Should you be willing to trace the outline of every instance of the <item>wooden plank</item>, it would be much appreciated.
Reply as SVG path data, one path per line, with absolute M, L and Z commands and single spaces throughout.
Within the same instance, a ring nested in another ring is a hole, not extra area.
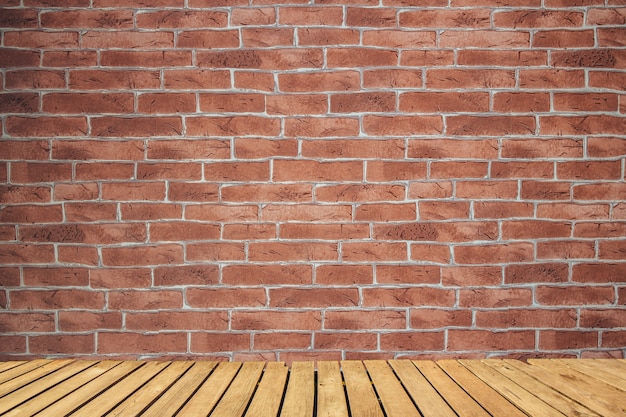
M 413 361 L 414 364 L 450 406 L 460 417 L 491 417 L 488 413 L 438 366 L 433 361 Z
M 94 365 L 97 362 L 89 361 L 77 361 L 66 366 L 41 378 L 34 383 L 26 385 L 3 397 L 0 403 L 0 414 L 6 412 L 20 404 L 25 402 L 51 387 L 56 385 L 87 368 Z
M 317 400 L 317 417 L 348 417 L 348 412 L 347 405 L 339 363 L 332 361 L 318 361 Z
M 73 417 L 89 417 L 107 414 L 114 407 L 158 374 L 171 363 L 169 362 L 162 362 L 152 361 L 147 363 L 142 367 L 114 385 L 101 394 L 106 401 L 99 398 L 93 400 L 84 405 L 72 414 Z
M 211 414 L 211 417 L 242 417 L 254 393 L 265 365 L 263 362 L 247 362 L 242 365 L 240 372 L 237 375 L 228 389 Z
M 626 379 L 626 363 L 618 360 L 612 359 L 575 359 L 577 360 L 585 362 L 590 365 L 598 368 L 603 369 L 614 374 L 615 375 Z
M 116 366 L 122 363 L 118 361 L 102 361 L 86 369 L 57 385 L 21 404 L 2 416 L 5 417 L 17 417 L 31 415 L 38 413 L 49 405 L 55 402 Z M 72 364 L 67 367 L 74 366 Z
M 315 392 L 315 372 L 313 362 L 294 362 L 291 366 L 285 397 L 281 411 L 280 417 L 313 417 Z
M 267 364 L 260 383 L 252 401 L 246 413 L 246 417 L 258 417 L 277 416 L 285 390 L 285 385 L 288 374 L 288 369 L 283 362 L 272 362 Z
M 165 391 L 189 369 L 193 363 L 189 361 L 172 362 L 170 365 L 129 397 L 127 398 L 108 414 L 107 417 L 124 416 L 139 415 L 142 411 Z M 108 398 L 108 394 L 105 394 Z
M 240 362 L 221 362 L 215 370 L 193 395 L 181 410 L 179 414 L 186 417 L 206 417 L 215 406 L 231 383 L 242 365 Z
M 387 416 L 390 417 L 420 417 L 420 414 L 402 385 L 386 362 L 381 360 L 366 360 L 364 363 L 369 373 Z
M 526 390 L 522 387 L 498 372 L 479 361 L 471 360 L 461 360 L 459 362 L 484 382 L 516 406 L 527 414 L 532 416 L 553 417 L 568 417 L 563 414 Z
M 418 408 L 421 414 L 425 417 L 456 417 L 457 415 L 443 399 L 428 381 L 410 361 L 406 360 L 390 360 L 389 363 L 393 369 Z
M 505 376 L 553 407 L 569 417 L 594 417 L 599 415 L 567 397 L 550 387 L 535 379 L 529 375 L 514 367 L 502 360 L 496 359 L 488 359 L 480 361 Z
M 140 416 L 145 417 L 159 417 L 163 416 L 174 415 L 186 402 L 206 380 L 218 363 L 214 361 L 202 361 L 193 363 L 193 366 L 179 379 Z
M 373 417 L 384 417 L 384 415 L 370 379 L 362 362 L 360 361 L 347 360 L 341 362 L 341 366 L 345 383 L 350 411 L 352 416 Z
M 597 398 L 601 397 L 611 403 L 612 406 L 618 408 L 618 415 L 626 415 L 626 396 L 624 392 L 614 387 L 599 380 L 591 378 L 583 374 L 568 367 L 563 363 L 550 360 L 542 360 L 532 359 L 528 361 L 532 365 L 541 367 L 555 373 L 561 377 L 563 381 L 567 381 L 568 384 L 572 384 L 587 392 L 589 396 Z
M 0 362 L 0 373 L 5 372 L 5 371 L 27 363 L 27 361 L 9 361 L 7 362 Z
M 560 361 L 569 367 L 577 371 L 604 382 L 617 388 L 623 391 L 626 391 L 626 373 L 611 367 L 601 366 L 592 359 L 562 359 Z
M 564 395 L 582 404 L 593 411 L 605 417 L 614 416 L 623 416 L 624 412 L 619 406 L 615 404 L 602 393 L 598 394 L 595 388 L 591 387 L 578 377 L 569 378 L 558 373 L 558 371 L 552 372 L 546 368 L 535 364 L 531 365 L 512 360 L 506 360 L 507 363 L 528 374 L 538 381 L 543 382 Z
M 145 362 L 133 361 L 124 361 L 110 370 L 91 380 L 77 389 L 73 391 L 48 407 L 42 410 L 46 416 L 65 416 L 80 406 L 86 403 L 101 393 L 145 364 Z
M 45 365 L 54 362 L 51 360 L 45 360 L 35 360 L 24 364 L 18 367 L 13 368 L 5 371 L 0 374 L 0 384 L 3 384 L 10 380 L 20 376 Z
M 71 363 L 71 358 L 66 360 L 57 360 L 47 363 L 42 366 L 32 370 L 29 372 L 16 377 L 0 385 L 0 397 L 2 397 L 47 375 Z

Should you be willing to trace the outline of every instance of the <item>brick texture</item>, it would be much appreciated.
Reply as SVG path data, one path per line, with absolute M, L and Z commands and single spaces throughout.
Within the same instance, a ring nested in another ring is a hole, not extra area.
M 623 0 L 566 1 L 386 0 L 268 0 L 48 1 L 0 1 L 0 359 L 44 357 L 273 359 L 277 360 L 428 357 L 625 357 L 626 324 L 626 4 Z

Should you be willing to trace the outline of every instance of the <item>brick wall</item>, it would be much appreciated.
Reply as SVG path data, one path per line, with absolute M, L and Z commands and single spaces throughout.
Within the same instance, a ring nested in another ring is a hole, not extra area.
M 331 0 L 1 0 L 0 99 L 0 342 L 1 358 L 74 356 L 111 357 L 178 357 L 276 360 L 463 356 L 622 356 L 626 350 L 626 2 L 622 0 L 352 0 L 341 3 Z

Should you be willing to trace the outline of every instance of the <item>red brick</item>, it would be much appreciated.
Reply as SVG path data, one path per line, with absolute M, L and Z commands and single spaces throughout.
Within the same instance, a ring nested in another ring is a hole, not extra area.
M 376 281 L 381 284 L 438 284 L 440 281 L 440 268 L 435 266 L 415 265 L 417 266 L 399 265 L 378 265 L 376 269 Z
M 209 139 L 197 139 L 195 140 L 169 140 L 165 141 L 153 140 L 149 141 L 147 147 L 147 153 L 148 159 L 180 160 L 189 159 L 225 159 L 230 157 L 230 146 L 228 141 Z
M 377 335 L 372 333 L 358 333 L 354 332 L 346 333 L 340 333 L 320 332 L 315 334 L 315 339 L 314 348 L 320 350 L 326 349 L 359 350 L 376 350 L 378 344 Z
M 587 140 L 587 151 L 590 157 L 616 157 L 626 153 L 626 140 L 620 138 L 604 137 L 589 137 Z
M 39 333 L 44 332 L 55 332 L 55 320 L 54 313 L 44 313 L 22 312 L 18 313 L 4 312 L 0 313 L 1 323 L 0 328 L 4 334 L 11 333 L 16 333 L 35 332 Z
M 60 263 L 75 264 L 90 266 L 99 266 L 99 256 L 97 247 L 71 245 L 73 246 L 58 246 L 58 260 Z
M 22 204 L 18 206 L 7 206 L 0 210 L 0 222 L 5 223 L 35 223 L 39 224 L 44 223 L 59 223 L 63 221 L 63 207 L 59 204 L 39 206 L 41 205 L 26 205 Z M 71 221 L 69 217 L 67 221 Z
M 600 309 L 596 310 L 586 309 L 581 310 L 580 327 L 596 329 L 599 328 L 606 328 L 610 329 L 615 328 L 626 327 L 626 315 L 624 314 L 625 310 L 607 309 Z
M 248 246 L 248 259 L 253 262 L 305 261 L 330 261 L 338 259 L 337 244 L 316 242 L 298 243 L 292 242 L 288 243 L 278 242 L 251 242 Z
M 542 282 L 551 283 L 556 283 L 567 282 L 569 273 L 568 265 L 564 263 L 535 263 L 533 264 L 528 264 L 510 265 L 505 268 L 505 275 L 504 282 L 507 284 L 521 284 Z
M 428 222 L 420 222 L 418 223 L 410 223 L 387 225 L 375 225 L 374 232 L 374 238 L 381 240 L 401 240 L 424 241 L 453 242 L 463 242 L 488 239 L 494 240 L 498 237 L 497 224 L 490 222 L 460 222 L 450 223 Z
M 373 284 L 373 276 L 372 267 L 365 265 L 349 265 L 343 264 L 331 265 L 325 264 L 327 265 L 319 265 L 316 269 L 316 278 L 315 282 L 318 284 L 341 285 L 364 284 Z
M 150 240 L 154 242 L 169 241 L 207 240 L 214 239 L 219 239 L 220 235 L 220 226 L 213 224 L 204 224 L 195 222 L 191 223 L 187 222 L 158 222 L 150 225 Z
M 298 264 L 263 265 L 249 263 L 241 265 L 226 265 L 222 272 L 224 284 L 251 285 L 291 285 L 308 284 L 312 283 L 312 269 L 310 265 Z
M 285 46 L 290 46 L 294 45 L 294 29 L 280 28 L 244 28 L 242 31 L 243 45 L 246 47 L 262 47 Z M 238 46 L 238 41 L 237 44 L 232 46 Z
M 482 351 L 531 350 L 535 350 L 535 330 L 529 330 L 490 331 L 486 330 L 462 330 L 448 329 L 447 351 Z
M 562 222 L 538 220 L 510 220 L 502 223 L 502 237 L 504 240 L 554 238 L 562 237 L 565 238 L 571 236 L 573 227 L 570 222 Z
M 412 67 L 437 67 L 454 65 L 454 52 L 450 50 L 410 50 L 402 52 L 400 63 L 401 66 Z
M 288 139 L 279 139 L 281 140 L 269 139 L 244 138 L 240 139 L 235 139 L 235 147 L 234 151 L 238 159 L 254 159 L 270 157 L 287 156 L 296 156 L 298 153 L 298 144 L 296 140 Z
M 2 264 L 30 264 L 53 263 L 55 260 L 54 249 L 52 245 L 22 244 L 4 244 L 0 246 L 2 250 L 0 253 L 0 260 Z
M 547 350 L 561 350 L 570 349 L 593 348 L 597 348 L 599 341 L 598 332 L 570 331 L 560 331 L 544 330 L 539 333 L 539 348 Z
M 622 331 L 606 331 L 602 333 L 602 338 L 601 347 L 613 347 L 617 348 L 623 346 L 626 339 L 626 333 Z
M 335 137 L 358 136 L 359 132 L 359 120 L 355 118 L 333 117 L 316 118 L 312 117 L 302 117 L 298 118 L 289 118 L 285 120 L 284 134 L 288 136 L 307 137 Z
M 0 186 L 0 203 L 10 204 L 19 203 L 45 203 L 51 201 L 51 191 L 49 187 L 45 186 Z
M 87 31 L 82 36 L 82 48 L 107 49 L 112 48 L 139 49 L 172 48 L 174 45 L 174 38 L 173 33 L 164 31 L 158 32 L 111 31 Z
M 216 284 L 219 279 L 219 270 L 217 265 L 203 264 L 205 265 L 186 265 L 170 266 L 156 267 L 154 273 L 154 286 L 202 285 L 207 285 Z
M 365 93 L 338 94 L 331 95 L 330 100 L 330 111 L 334 113 L 350 113 L 373 112 L 392 112 L 396 110 L 396 101 L 395 94 L 390 92 L 386 93 L 382 92 L 372 93 L 367 92 Z
M 412 182 L 410 185 L 409 194 L 409 198 L 417 199 L 434 198 L 444 198 L 452 196 L 452 183 L 448 181 L 438 181 L 436 182 Z
M 427 165 L 423 162 L 411 162 L 383 161 L 376 160 L 367 162 L 367 172 L 366 177 L 369 182 L 382 182 L 404 180 L 426 179 L 426 173 Z M 415 141 L 409 141 L 409 153 L 415 152 L 412 147 Z M 380 145 L 389 144 L 389 141 L 385 141 Z M 399 151 L 404 149 L 396 147 Z M 392 142 L 391 145 L 396 144 Z M 376 144 L 378 141 L 374 141 Z
M 521 69 L 519 75 L 519 86 L 526 89 L 570 89 L 583 88 L 585 83 L 584 78 L 584 72 L 581 70 L 548 69 Z
M 468 310 L 440 309 L 426 308 L 411 308 L 410 315 L 410 327 L 416 329 L 433 329 L 449 327 L 470 327 L 472 324 L 472 312 Z M 407 349 L 411 350 L 415 349 Z
M 265 294 L 265 290 L 261 289 L 227 288 L 188 288 L 186 291 L 186 300 L 189 305 L 194 308 L 221 308 L 244 307 L 263 307 L 267 303 Z
M 279 23 L 282 25 L 303 26 L 329 25 L 340 26 L 343 20 L 343 10 L 339 7 L 280 7 Z
M 91 119 L 92 135 L 103 137 L 141 137 L 164 136 L 180 136 L 182 133 L 182 120 L 178 117 L 142 117 L 138 118 L 118 117 L 100 117 Z
M 156 290 L 144 291 L 133 290 L 129 291 L 109 291 L 108 307 L 112 310 L 153 310 L 180 309 L 183 305 L 183 295 L 181 291 L 167 290 Z
M 118 312 L 100 312 L 78 311 L 59 311 L 59 327 L 62 332 L 87 332 L 95 330 L 101 330 L 105 329 L 112 330 L 120 330 L 122 326 L 122 314 Z
M 261 94 L 224 94 L 212 93 L 210 94 L 206 93 L 204 94 L 200 94 L 200 109 L 205 112 L 211 113 L 238 112 L 236 113 L 249 112 L 265 112 L 265 96 Z
M 11 287 L 20 285 L 20 269 L 17 267 L 0 267 L 0 285 L 3 287 Z
M 139 95 L 138 100 L 138 110 L 140 113 L 161 114 L 192 113 L 196 111 L 196 101 L 195 94 L 189 93 L 148 93 Z
M 191 117 L 186 119 L 187 129 L 187 135 L 194 136 L 244 136 L 249 135 L 272 136 L 277 136 L 280 132 L 280 120 L 276 118 L 269 118 L 257 116 L 231 116 L 229 117 Z
M 20 353 L 26 353 L 26 336 L 20 336 L 4 335 L 0 337 L 0 342 L 3 347 L 3 354 Z
M 432 162 L 431 165 L 430 176 L 432 179 L 455 178 L 461 177 L 465 179 L 474 178 L 484 178 L 488 176 L 488 172 L 489 166 L 487 162 L 469 162 L 445 161 L 443 162 Z
M 269 333 L 254 333 L 254 348 L 257 350 L 272 350 L 274 351 L 282 349 L 311 349 L 312 345 L 312 334 L 308 332 L 304 333 L 298 332 L 273 332 Z
M 305 184 L 271 184 L 266 184 L 235 185 L 222 188 L 222 201 L 249 202 L 312 202 L 312 186 Z
M 542 30 L 535 33 L 533 40 L 532 46 L 536 48 L 585 48 L 594 47 L 595 42 L 593 30 L 582 30 L 578 31 L 568 30 Z
M 417 135 L 434 135 L 441 134 L 443 130 L 443 124 L 441 116 L 389 116 L 365 115 L 363 118 L 363 131 L 369 135 L 392 136 Z
M 492 289 L 487 288 L 483 289 L 468 289 L 459 291 L 459 306 L 463 307 L 486 308 L 498 308 L 518 306 L 530 306 L 533 302 L 532 290 L 528 288 L 506 288 Z
M 360 77 L 359 72 L 350 70 L 345 71 L 311 72 L 287 73 L 278 75 L 278 83 L 280 91 L 287 92 L 322 92 L 359 90 Z
M 426 77 L 426 86 L 431 89 L 461 89 L 510 88 L 514 87 L 516 82 L 514 71 L 510 70 L 490 69 L 483 69 L 479 70 L 473 69 L 432 69 L 427 72 Z
M 249 69 L 282 70 L 289 70 L 319 68 L 323 67 L 323 55 L 321 49 L 294 49 L 281 48 L 279 49 L 247 49 L 243 50 L 239 49 L 216 51 L 208 51 L 200 50 L 195 53 L 198 67 L 222 68 Z
M 28 48 L 37 49 L 67 49 L 78 48 L 79 44 L 78 32 L 53 32 L 25 31 L 11 31 L 4 34 L 4 45 L 8 47 Z
M 376 171 L 388 166 L 397 169 L 401 172 L 404 170 L 399 168 L 403 166 L 416 168 L 420 166 L 425 170 L 425 164 L 395 162 L 377 161 L 377 159 L 390 158 L 403 158 L 405 149 L 405 145 L 404 140 L 398 139 L 358 139 L 350 138 L 352 139 L 318 140 L 307 140 L 302 142 L 301 153 L 303 157 L 348 159 L 348 158 L 371 159 L 376 159 L 373 161 L 368 161 L 368 166 L 376 167 Z M 391 169 L 385 171 L 392 175 Z M 425 178 L 425 171 L 422 177 Z
M 252 25 L 256 26 L 261 25 L 272 25 L 276 23 L 276 8 L 267 7 L 263 8 L 236 8 L 231 11 L 231 25 L 238 26 Z
M 362 162 L 358 161 L 334 162 L 320 162 L 312 160 L 275 160 L 273 166 L 273 181 L 361 181 L 363 174 Z
M 56 113 L 74 114 L 89 113 L 129 113 L 133 111 L 134 104 L 132 94 L 118 93 L 120 94 L 96 93 L 51 93 L 43 96 L 43 102 L 42 107 L 45 112 Z
M 600 28 L 597 30 L 598 36 L 598 45 L 602 47 L 615 47 L 624 46 L 626 42 L 625 38 L 626 32 L 625 28 L 617 27 L 615 28 Z
M 557 163 L 557 177 L 561 179 L 584 180 L 617 180 L 621 178 L 621 165 L 620 161 L 592 161 L 586 162 L 573 161 L 571 162 L 563 162 Z
M 318 308 L 341 307 L 349 307 L 358 306 L 360 302 L 359 294 L 357 288 L 279 288 L 275 289 L 270 289 L 269 297 L 271 307 L 286 308 Z
M 144 148 L 143 141 L 139 140 L 104 141 L 94 140 L 67 140 L 54 140 L 52 147 L 52 158 L 60 160 L 139 160 L 144 158 Z M 107 165 L 110 172 L 124 169 L 121 165 L 90 164 L 88 165 L 78 165 L 77 170 L 85 170 L 89 167 L 97 166 L 106 169 Z M 106 178 L 116 178 L 121 174 L 115 173 L 116 176 Z M 124 177 L 130 179 L 124 172 Z M 88 176 L 85 178 L 92 178 Z
M 584 13 L 577 11 L 538 10 L 527 10 L 523 11 L 508 11 L 498 12 L 494 14 L 494 23 L 496 27 L 531 28 L 566 27 L 579 27 L 583 25 L 584 21 Z
M 80 180 L 132 180 L 135 175 L 135 165 L 132 163 L 125 163 L 89 162 L 76 164 L 76 168 L 75 179 Z M 135 151 L 138 155 L 143 150 L 127 146 L 123 143 L 116 142 L 119 148 L 118 152 L 128 148 L 130 152 Z M 87 158 L 89 155 L 79 155 L 73 154 L 73 158 Z M 108 148 L 102 147 L 103 151 L 112 151 L 113 145 Z M 125 155 L 128 157 L 133 155 Z M 81 152 L 76 150 L 76 153 Z M 72 149 L 70 152 L 74 152 Z
M 341 185 L 321 186 L 316 189 L 316 197 L 318 201 L 345 202 L 385 201 L 399 201 L 403 200 L 406 193 L 404 185 L 370 184 L 356 184 L 354 185 Z
M 57 184 L 54 188 L 54 199 L 58 201 L 81 200 L 93 200 L 98 198 L 99 191 L 97 183 L 83 183 L 79 184 Z
M 35 183 L 48 182 L 69 181 L 72 177 L 72 167 L 70 164 L 62 163 L 37 163 L 15 162 L 11 164 L 11 181 L 15 183 Z
M 133 14 L 131 10 L 96 10 L 80 9 L 78 10 L 55 10 L 42 12 L 40 16 L 41 26 L 45 28 L 64 29 L 71 28 L 90 29 L 95 27 L 103 29 L 133 29 Z
M 400 204 L 375 203 L 371 204 L 362 204 L 356 207 L 355 216 L 355 221 L 374 221 L 378 222 L 397 221 L 407 221 L 416 220 L 417 216 L 417 211 L 414 203 Z
M 89 286 L 89 270 L 84 268 L 69 268 L 47 267 L 38 267 L 36 268 L 24 268 L 24 284 L 28 286 L 40 287 L 49 286 Z
M 553 162 L 493 162 L 491 165 L 490 178 L 543 178 L 550 179 L 554 177 L 554 166 Z
M 385 333 L 381 334 L 380 341 L 381 349 L 395 351 L 440 351 L 445 349 L 445 337 L 444 332 L 413 332 L 399 332 Z
M 172 352 L 178 352 L 183 353 L 187 352 L 187 333 L 163 333 L 147 334 L 124 332 L 99 332 L 98 339 L 97 354 L 119 354 L 124 353 L 147 354 L 164 354 Z
M 84 117 L 31 117 L 7 116 L 5 123 L 5 129 L 10 136 L 21 137 L 49 137 L 51 131 L 56 136 L 85 136 L 88 130 L 87 121 Z
M 389 310 L 360 310 L 340 311 L 332 310 L 326 311 L 324 325 L 326 329 L 357 330 L 366 330 L 371 331 L 379 329 L 383 330 L 396 329 L 405 329 L 407 320 L 405 311 Z
M 522 262 L 532 261 L 534 249 L 532 244 L 523 242 L 518 243 L 511 243 L 484 245 L 466 246 L 455 246 L 454 251 L 455 261 L 459 264 L 481 264 L 485 263 L 492 264 Z
M 406 243 L 394 242 L 346 242 L 342 244 L 342 260 L 348 262 L 366 262 L 379 261 L 383 262 L 392 261 L 406 261 L 408 257 Z
M 425 48 L 429 47 L 433 49 L 436 45 L 436 33 L 433 31 L 417 31 L 413 32 L 394 29 L 389 29 L 385 30 L 368 30 L 363 32 L 363 46 L 375 46 L 413 49 L 421 47 Z M 348 9 L 348 13 L 352 10 L 358 10 L 363 16 L 359 16 L 364 22 L 364 26 L 386 26 L 395 27 L 395 19 L 389 24 L 388 20 L 382 19 L 375 15 L 370 14 L 374 9 Z
M 146 268 L 108 269 L 107 268 L 90 270 L 90 282 L 92 287 L 97 288 L 143 288 L 150 287 L 152 281 L 150 269 Z M 111 299 L 109 296 L 109 308 L 111 305 Z
M 24 9 L 20 8 L 16 9 L 4 8 L 2 10 L 2 15 L 0 18 L 0 26 L 4 28 L 13 28 L 17 29 L 34 28 L 38 28 L 38 11 L 33 8 Z M 14 4 L 10 4 L 5 1 L 2 5 L 5 6 L 19 6 L 20 2 L 19 1 Z
M 22 140 L 18 141 L 12 140 L 2 140 L 0 143 L 0 152 L 3 156 L 3 160 L 45 160 L 49 159 L 50 151 L 50 147 L 47 140 Z
M 137 173 L 136 178 L 139 180 L 201 180 L 202 174 L 202 165 L 198 163 L 193 163 L 189 162 L 183 163 L 137 163 Z
M 29 113 L 38 112 L 39 108 L 39 98 L 37 94 L 33 93 L 2 93 L 0 96 L 0 111 L 3 113 Z
M 209 332 L 195 333 L 195 332 L 191 334 L 191 343 L 190 348 L 191 352 L 206 353 L 241 351 L 245 351 L 250 349 L 251 341 L 251 335 L 247 333 L 219 333 Z
M 125 201 L 163 200 L 165 196 L 165 182 L 120 182 L 118 183 L 106 183 L 102 184 L 102 199 L 106 200 Z
M 573 328 L 577 326 L 577 314 L 575 310 L 556 310 L 534 309 L 508 309 L 504 310 L 476 311 L 476 323 L 477 327 L 501 329 L 514 328 Z
M 276 226 L 275 224 L 227 224 L 223 226 L 222 238 L 229 240 L 249 240 L 253 239 L 255 240 L 274 239 L 277 237 Z
M 408 92 L 400 95 L 400 101 L 399 110 L 405 112 L 435 113 L 444 112 L 481 112 L 488 111 L 489 107 L 489 97 L 487 93 L 469 92 L 457 92 L 453 93 L 447 92 Z
M 362 290 L 363 302 L 363 307 L 408 307 L 417 305 L 422 306 L 453 307 L 456 297 L 454 291 L 445 289 L 421 287 L 407 287 L 405 288 L 365 288 Z
M 346 24 L 350 27 L 396 27 L 396 17 L 397 13 L 395 8 L 367 8 L 347 7 Z
M 320 312 L 316 311 L 255 311 L 237 310 L 232 313 L 231 325 L 233 330 L 269 330 L 273 329 L 278 330 L 321 330 L 321 317 Z
M 328 111 L 327 96 L 318 94 L 314 95 L 305 94 L 283 95 L 269 96 L 266 98 L 267 102 L 267 114 L 292 115 L 299 115 L 322 114 L 326 113 Z
M 159 71 L 134 70 L 71 70 L 69 76 L 69 85 L 71 89 L 90 90 L 99 90 L 104 89 L 111 90 L 146 89 L 154 89 L 160 87 L 160 75 Z
M 248 205 L 240 206 L 235 206 L 212 204 L 188 205 L 185 210 L 185 218 L 188 220 L 197 220 L 221 222 L 242 221 L 257 221 L 259 217 L 257 206 Z
M 565 182 L 547 181 L 548 182 L 540 181 L 523 181 L 521 189 L 521 195 L 523 199 L 536 200 L 569 200 L 571 192 L 570 190 L 571 186 L 570 183 Z
M 573 195 L 576 200 L 603 200 L 608 201 L 623 200 L 626 195 L 626 187 L 621 183 L 608 183 L 585 184 L 574 186 L 574 191 Z
M 0 48 L 0 66 L 3 68 L 34 67 L 39 65 L 40 59 L 40 52 L 35 50 L 29 50 L 5 48 Z
M 439 43 L 439 47 L 460 49 L 458 53 L 458 64 L 462 65 L 483 66 L 488 65 L 509 66 L 535 66 L 547 64 L 547 53 L 543 51 L 516 51 L 498 50 L 502 48 L 528 48 L 530 44 L 530 33 L 521 31 L 487 30 L 464 31 L 448 30 L 441 33 Z M 476 50 L 471 48 L 499 48 L 495 50 Z
M 110 248 L 102 248 L 102 261 L 104 265 L 115 266 L 128 266 L 155 265 L 177 263 L 183 263 L 183 250 L 182 246 L 175 244 L 166 244 L 162 245 L 138 246 L 130 246 Z
M 47 310 L 70 309 L 82 309 L 103 310 L 105 303 L 104 292 L 98 291 L 71 289 L 61 289 L 57 290 L 28 290 L 12 291 L 10 296 L 12 309 L 17 310 Z
M 226 260 L 231 261 L 240 261 L 245 260 L 246 256 L 244 246 L 242 243 L 219 242 L 213 243 L 188 243 L 186 249 L 186 259 L 190 261 L 222 261 Z
M 600 259 L 604 259 L 619 260 L 624 259 L 624 254 L 626 251 L 626 246 L 625 241 L 619 240 L 613 241 L 600 241 L 598 250 Z
M 117 207 L 115 203 L 66 203 L 64 206 L 66 218 L 67 222 L 86 222 L 109 221 L 114 221 L 117 217 Z
M 390 69 L 383 69 L 363 70 L 363 86 L 366 88 L 418 88 L 422 86 L 422 78 L 420 70 L 392 68 Z M 403 57 L 405 56 L 403 52 Z
M 231 88 L 231 82 L 230 73 L 225 70 L 207 70 L 185 69 L 171 69 L 173 70 L 164 69 L 164 87 L 168 89 L 196 89 L 209 90 Z M 157 75 L 157 81 L 159 81 L 154 88 L 158 88 L 160 83 Z
M 626 223 L 622 222 L 577 222 L 574 231 L 574 236 L 584 238 L 608 238 L 612 237 L 617 238 L 623 237 L 626 233 Z
M 430 202 L 422 201 L 418 203 L 420 220 L 433 220 L 458 219 L 468 219 L 470 212 L 470 204 L 467 202 L 448 202 L 444 201 Z
M 534 134 L 536 129 L 534 117 L 528 116 L 493 116 L 489 117 L 475 116 L 450 116 L 447 120 L 447 126 L 446 133 L 459 136 L 491 136 L 514 135 L 523 135 Z
M 228 326 L 228 319 L 227 312 L 212 311 L 208 312 L 186 311 L 182 312 L 174 311 L 158 311 L 160 312 L 142 313 L 126 313 L 125 322 L 126 329 L 131 330 L 156 331 L 161 329 L 176 330 L 227 330 Z
M 556 219 L 580 220 L 589 219 L 609 219 L 609 206 L 604 204 L 588 204 L 566 203 L 547 203 L 541 204 L 541 203 L 537 205 L 537 217 L 551 218 Z
M 19 89 L 23 88 L 27 89 L 52 88 L 66 88 L 65 72 L 61 71 L 33 70 L 21 70 L 19 71 L 6 71 L 5 78 L 5 87 L 9 89 Z
M 490 11 L 487 9 L 472 9 L 462 10 L 457 9 L 455 10 L 432 10 L 404 11 L 399 14 L 399 22 L 401 27 L 428 28 L 445 28 L 449 27 L 462 28 L 477 28 L 490 26 Z
M 305 239 L 330 240 L 365 239 L 369 237 L 369 226 L 365 224 L 321 224 L 299 223 L 288 223 L 280 225 L 280 237 L 286 239 Z
M 423 158 L 436 160 L 439 159 L 458 158 L 469 159 L 492 159 L 497 157 L 498 153 L 498 145 L 496 140 L 463 140 L 441 139 L 434 140 L 430 139 L 415 139 L 409 141 L 408 156 L 411 158 Z
M 398 63 L 398 52 L 394 50 L 371 48 L 333 48 L 327 50 L 327 65 L 329 68 L 344 67 L 352 68 L 357 67 L 387 66 L 396 66 Z
M 615 301 L 615 295 L 612 287 L 604 287 L 574 286 L 571 285 L 567 286 L 540 286 L 536 288 L 535 293 L 536 300 L 539 305 L 554 306 L 573 306 L 596 305 L 602 305 L 613 304 Z
M 154 29 L 173 28 L 198 28 L 221 27 L 227 27 L 228 13 L 221 11 L 169 10 L 168 11 L 140 12 L 135 15 L 137 27 L 142 28 Z
M 579 67 L 602 68 L 621 68 L 626 60 L 626 56 L 618 49 L 603 49 L 597 48 L 592 50 L 562 51 L 553 51 L 551 55 L 551 62 L 554 67 Z
M 75 355 L 80 354 L 93 354 L 95 351 L 95 338 L 93 334 L 85 335 L 56 335 L 34 336 L 29 336 L 29 351 L 34 354 L 60 354 L 67 353 Z
M 256 70 L 251 71 L 236 71 L 234 77 L 234 84 L 236 88 L 266 91 L 271 92 L 275 90 L 275 83 L 273 75 L 270 73 L 262 73 Z
M 496 93 L 494 97 L 494 102 L 493 106 L 495 111 L 508 113 L 513 112 L 523 113 L 546 112 L 550 110 L 550 96 L 548 93 L 538 92 L 504 92 L 500 93 Z
M 0 226 L 0 240 L 5 241 L 12 241 L 16 240 L 16 228 L 13 226 Z
M 97 51 L 82 51 L 78 50 L 66 51 L 57 51 L 51 50 L 49 51 L 44 51 L 43 64 L 46 67 L 59 67 L 63 68 L 80 67 L 88 67 L 97 65 Z
M 457 182 L 456 196 L 459 198 L 473 198 L 477 199 L 498 198 L 505 198 L 512 199 L 516 197 L 518 189 L 516 181 L 467 181 L 461 182 Z

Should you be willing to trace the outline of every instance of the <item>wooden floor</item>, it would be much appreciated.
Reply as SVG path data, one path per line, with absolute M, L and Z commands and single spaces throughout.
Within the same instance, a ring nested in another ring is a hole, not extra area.
M 495 416 L 499 417 L 532 416 L 626 416 L 626 360 L 606 360 L 546 359 L 531 360 L 528 364 L 513 360 L 369 361 L 318 362 L 316 370 L 312 362 L 297 362 L 288 367 L 281 363 L 248 362 L 244 363 L 175 361 L 167 362 L 40 360 L 20 362 L 0 362 L 0 416 L 157 416 L 266 417 L 277 416 L 302 417 L 321 416 L 330 417 Z

